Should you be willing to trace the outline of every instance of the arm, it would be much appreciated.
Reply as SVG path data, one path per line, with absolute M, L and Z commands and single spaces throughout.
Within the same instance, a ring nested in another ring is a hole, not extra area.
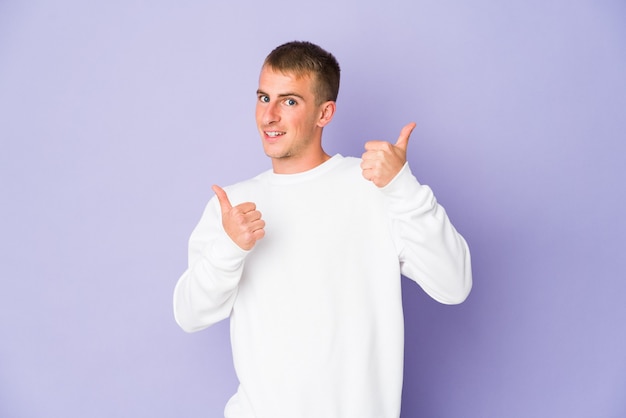
M 189 240 L 188 268 L 179 279 L 174 290 L 174 315 L 177 323 L 187 332 L 194 332 L 205 328 L 229 316 L 236 297 L 237 288 L 243 268 L 246 252 L 233 243 L 220 226 L 219 208 L 215 199 L 211 199 L 199 223 L 194 230 Z
M 463 302 L 469 294 L 472 286 L 471 260 L 468 246 L 465 240 L 456 230 L 450 221 L 443 207 L 438 204 L 430 188 L 420 184 L 411 172 L 409 167 L 406 163 L 396 177 L 386 186 L 380 189 L 384 195 L 391 222 L 391 227 L 399 257 L 402 274 L 417 282 L 433 299 L 446 304 L 457 304 Z
M 411 122 L 403 128 L 395 144 L 383 141 L 370 141 L 366 143 L 361 165 L 364 177 L 374 183 L 384 195 L 391 222 L 391 227 L 401 266 L 402 274 L 414 280 L 432 297 L 441 303 L 454 304 L 463 302 L 470 292 L 472 285 L 471 263 L 468 245 L 451 223 L 443 207 L 438 204 L 430 188 L 420 184 L 412 174 L 406 162 L 406 152 L 410 135 L 416 124 Z
M 264 236 L 264 222 L 254 203 L 248 202 L 233 207 L 221 187 L 213 186 L 217 196 L 209 202 L 201 219 L 190 237 L 189 244 L 188 268 L 179 279 L 174 291 L 174 313 L 176 321 L 185 331 L 190 332 L 201 330 L 229 316 L 235 301 L 239 282 L 243 269 L 245 258 L 258 239 Z

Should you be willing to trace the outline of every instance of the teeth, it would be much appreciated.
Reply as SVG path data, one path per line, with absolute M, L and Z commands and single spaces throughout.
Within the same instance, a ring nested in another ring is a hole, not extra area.
M 279 136 L 283 134 L 282 132 L 266 132 L 267 135 L 271 137 L 275 137 Z

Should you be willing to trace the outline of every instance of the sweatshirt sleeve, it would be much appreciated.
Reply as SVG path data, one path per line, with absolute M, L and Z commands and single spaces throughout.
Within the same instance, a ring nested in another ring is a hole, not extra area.
M 418 283 L 433 299 L 445 304 L 457 304 L 463 302 L 469 294 L 472 286 L 471 260 L 468 246 L 465 240 L 456 230 L 450 221 L 443 207 L 438 204 L 432 191 L 428 186 L 421 185 L 413 175 L 407 163 L 393 180 L 386 186 L 380 189 L 385 196 L 386 203 L 391 219 L 391 227 L 399 257 L 402 274 Z
M 217 201 L 214 196 L 208 204 L 198 224 L 192 233 L 189 240 L 188 267 L 179 279 L 175 287 L 173 305 L 175 318 L 180 327 L 189 332 L 199 331 L 229 316 L 236 298 L 238 285 L 242 273 L 245 258 L 248 252 L 237 246 L 228 236 L 223 229 L 221 222 L 221 215 Z

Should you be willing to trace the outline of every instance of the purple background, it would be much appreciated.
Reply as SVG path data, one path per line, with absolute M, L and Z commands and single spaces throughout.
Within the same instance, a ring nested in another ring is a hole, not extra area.
M 186 241 L 211 193 L 211 183 L 226 185 L 270 168 L 260 146 L 253 117 L 257 77 L 263 57 L 276 45 L 294 39 L 310 39 L 335 53 L 343 68 L 338 114 L 324 135 L 328 151 L 360 156 L 363 143 L 370 139 L 394 140 L 403 124 L 416 120 L 408 157 L 419 180 L 430 185 L 472 248 L 475 286 L 465 304 L 449 308 L 428 299 L 417 285 L 404 279 L 407 343 L 403 417 L 525 417 L 622 417 L 626 415 L 626 265 L 624 251 L 626 196 L 626 3 L 620 0 L 392 1 L 368 4 L 330 0 L 307 3 L 271 0 L 265 2 L 133 1 L 0 1 L 0 280 L 0 418 L 57 417 L 218 417 L 235 386 L 226 321 L 198 334 L 185 334 L 174 322 L 171 305 L 173 285 L 186 266 Z

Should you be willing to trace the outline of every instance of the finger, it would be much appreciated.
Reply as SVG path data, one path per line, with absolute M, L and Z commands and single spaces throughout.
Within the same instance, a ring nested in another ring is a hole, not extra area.
M 372 140 L 371 141 L 367 141 L 364 146 L 365 151 L 374 151 L 383 149 L 389 145 L 388 141 Z
M 216 185 L 212 185 L 212 189 L 215 193 L 218 199 L 222 213 L 225 213 L 232 209 L 232 206 L 226 193 L 222 188 Z
M 363 169 L 362 172 L 362 177 L 369 181 L 371 181 L 373 177 L 373 170 L 369 169 Z
M 253 233 L 255 240 L 256 241 L 257 241 L 261 239 L 265 236 L 265 230 L 262 228 L 255 230 Z
M 395 145 L 396 146 L 400 148 L 404 151 L 406 151 L 408 144 L 409 138 L 413 130 L 416 126 L 416 122 L 411 122 L 403 127 L 401 131 L 397 141 Z
M 262 219 L 260 219 L 254 222 L 250 225 L 250 229 L 254 232 L 263 231 L 264 233 L 265 223 Z
M 246 222 L 251 223 L 252 223 L 262 218 L 262 216 L 261 212 L 256 210 L 252 210 L 245 212 L 245 209 L 239 208 Z
M 367 159 L 369 158 L 363 158 L 360 163 L 360 167 L 362 170 L 366 170 L 380 168 L 381 164 L 381 160 L 373 158 Z
M 368 150 L 362 154 L 361 159 L 363 162 L 366 161 L 376 160 L 376 159 L 380 158 L 380 153 L 376 150 Z

